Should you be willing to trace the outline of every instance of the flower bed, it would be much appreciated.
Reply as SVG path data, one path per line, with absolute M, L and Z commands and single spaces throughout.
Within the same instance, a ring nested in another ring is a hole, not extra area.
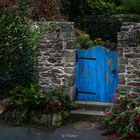
M 114 135 L 119 137 L 122 139 L 140 139 L 140 94 L 133 94 L 128 93 L 124 94 L 118 94 L 113 97 L 114 101 L 114 104 L 105 112 L 105 116 L 102 121 L 101 126 L 104 132 L 103 134 L 114 134 Z
M 31 85 L 31 86 L 27 88 L 19 87 L 10 92 L 12 93 L 11 94 L 8 100 L 8 105 L 2 104 L 1 107 L 3 118 L 4 118 L 6 122 L 10 122 L 9 121 L 17 125 L 30 124 L 36 124 L 56 126 L 56 127 L 61 125 L 65 119 L 69 116 L 69 113 L 73 106 L 70 100 L 69 96 L 65 91 L 64 89 L 60 88 L 51 88 L 48 92 L 47 94 L 43 93 L 38 91 L 37 87 L 35 85 Z

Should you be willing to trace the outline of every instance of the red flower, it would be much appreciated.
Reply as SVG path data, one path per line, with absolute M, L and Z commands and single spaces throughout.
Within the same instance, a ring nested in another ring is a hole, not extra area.
M 140 116 L 137 116 L 135 119 L 135 120 L 140 121 Z
M 114 132 L 114 134 L 116 137 L 120 137 L 122 135 L 118 132 Z
M 113 125 L 111 124 L 109 124 L 109 128 L 112 129 L 113 127 Z
M 118 107 L 116 107 L 115 110 L 118 111 L 121 109 Z
M 140 126 L 140 121 L 138 124 L 139 128 Z
M 122 115 L 121 117 L 124 121 L 128 121 L 127 120 L 126 116 Z
M 105 115 L 110 116 L 114 115 L 110 112 L 105 112 Z
M 115 89 L 114 92 L 117 93 L 120 91 L 117 89 Z
M 55 105 L 57 104 L 54 103 L 50 104 L 50 107 L 55 107 Z
M 119 101 L 118 100 L 115 96 L 112 97 L 114 101 L 115 102 Z
M 131 108 L 126 108 L 126 110 L 131 110 Z
M 136 132 L 133 130 L 134 131 L 130 131 L 129 134 L 130 136 L 135 137 L 136 136 Z

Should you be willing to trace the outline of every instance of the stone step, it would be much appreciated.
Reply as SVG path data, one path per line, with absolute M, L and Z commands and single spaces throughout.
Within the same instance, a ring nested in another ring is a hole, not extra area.
M 84 110 L 73 110 L 72 109 L 71 114 L 78 114 L 85 115 L 98 116 L 104 116 L 105 115 L 103 111 L 98 111 Z
M 99 102 L 95 102 L 87 101 L 89 102 L 83 101 L 75 101 L 74 103 L 77 107 L 78 109 L 83 110 L 99 111 L 105 111 L 106 109 L 106 108 L 110 107 L 112 103 Z
M 71 119 L 74 121 L 93 121 L 97 122 L 99 119 L 100 118 L 104 116 L 105 115 L 103 111 L 99 111 L 85 110 L 72 110 L 70 113 Z

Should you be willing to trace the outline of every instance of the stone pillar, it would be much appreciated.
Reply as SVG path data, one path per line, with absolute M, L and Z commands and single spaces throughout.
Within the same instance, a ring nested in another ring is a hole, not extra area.
M 76 51 L 74 43 L 75 36 L 74 27 L 74 23 L 70 22 L 56 22 L 55 24 L 56 28 L 52 30 L 45 34 L 43 38 L 40 42 L 39 49 L 39 63 L 38 67 L 39 71 L 39 85 L 40 89 L 47 92 L 48 88 L 51 86 L 58 87 L 63 86 L 67 87 L 69 93 L 71 97 L 72 97 L 74 93 L 75 79 L 75 62 L 76 64 L 75 51 Z
M 130 22 L 126 23 L 126 22 L 122 24 L 121 30 L 118 34 L 118 62 L 119 86 L 125 87 L 129 89 L 132 92 L 140 93 L 140 23 L 136 23 Z

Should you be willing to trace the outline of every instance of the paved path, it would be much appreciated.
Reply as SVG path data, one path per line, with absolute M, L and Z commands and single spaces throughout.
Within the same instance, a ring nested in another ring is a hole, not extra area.
M 111 140 L 111 139 L 107 137 L 104 137 L 100 135 L 100 131 L 94 127 L 92 129 L 88 130 L 79 130 L 74 128 L 73 125 L 63 126 L 55 130 L 55 131 L 51 133 L 47 132 L 47 129 L 45 129 L 41 132 L 34 129 L 29 128 L 15 127 L 9 127 L 1 124 L 0 127 L 0 140 Z M 115 140 L 114 137 L 112 140 Z

